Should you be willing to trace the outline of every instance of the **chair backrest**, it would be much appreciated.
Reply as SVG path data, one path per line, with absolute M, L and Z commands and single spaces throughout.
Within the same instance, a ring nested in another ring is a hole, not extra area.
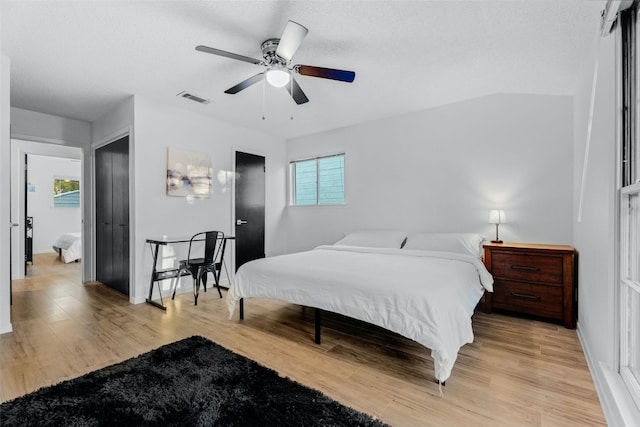
M 193 243 L 204 240 L 204 263 L 211 264 L 218 255 L 220 246 L 224 237 L 224 233 L 220 231 L 207 231 L 198 233 L 192 236 L 189 247 L 188 260 L 192 259 L 191 254 Z M 194 258 L 199 258 L 198 256 L 194 256 Z

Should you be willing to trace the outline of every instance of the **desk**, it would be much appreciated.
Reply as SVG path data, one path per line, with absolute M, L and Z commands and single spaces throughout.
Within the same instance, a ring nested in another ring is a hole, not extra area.
M 174 244 L 189 243 L 192 237 L 177 237 L 175 238 L 164 236 L 161 238 L 147 238 L 146 241 L 150 246 L 152 252 L 153 262 L 148 298 L 146 300 L 147 303 L 166 311 L 166 306 L 164 306 L 162 296 L 160 284 L 158 282 L 158 291 L 160 298 L 160 303 L 153 301 L 152 298 L 154 283 L 167 279 L 178 278 L 181 274 L 180 269 L 176 268 L 157 270 L 157 262 L 159 247 Z M 218 259 L 219 254 L 219 261 L 226 271 L 226 266 L 224 263 L 224 256 L 226 248 L 226 244 L 228 240 L 234 240 L 235 237 L 225 235 L 217 253 L 215 254 L 214 259 Z M 222 267 L 216 276 L 214 272 L 214 278 L 217 284 L 219 284 L 219 278 Z M 205 238 L 193 240 L 196 241 L 201 241 Z M 187 275 L 189 272 L 183 272 L 182 275 Z M 227 271 L 227 278 L 229 278 Z

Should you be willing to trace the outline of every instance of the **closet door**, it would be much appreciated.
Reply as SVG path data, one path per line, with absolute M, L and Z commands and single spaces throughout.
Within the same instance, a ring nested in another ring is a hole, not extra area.
M 128 295 L 129 293 L 129 160 L 128 151 L 129 149 L 128 138 L 124 138 L 113 143 L 112 160 L 113 181 L 112 208 L 113 230 L 112 238 L 113 246 L 113 287 L 117 290 Z
M 129 175 L 128 136 L 96 150 L 96 279 L 108 286 L 129 296 Z
M 110 286 L 113 281 L 113 243 L 112 239 L 113 231 L 113 221 L 112 204 L 111 200 L 113 192 L 112 179 L 112 155 L 109 144 L 96 150 L 95 155 L 95 180 L 96 237 L 96 280 Z

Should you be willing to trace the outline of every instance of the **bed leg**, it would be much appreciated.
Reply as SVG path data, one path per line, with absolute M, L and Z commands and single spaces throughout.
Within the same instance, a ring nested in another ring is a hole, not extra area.
M 317 308 L 315 308 L 315 343 L 317 344 L 321 344 L 321 310 Z
M 242 320 L 244 319 L 244 300 L 242 297 L 239 301 L 240 305 L 239 306 L 239 319 Z

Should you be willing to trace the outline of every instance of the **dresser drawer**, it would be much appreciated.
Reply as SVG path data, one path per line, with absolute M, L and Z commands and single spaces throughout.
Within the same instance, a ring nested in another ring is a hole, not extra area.
M 559 286 L 553 286 L 518 282 L 496 279 L 494 284 L 493 305 L 496 308 L 520 312 L 540 316 L 558 318 L 562 318 L 563 308 L 563 288 Z
M 560 256 L 521 253 L 504 251 L 494 251 L 491 263 L 491 271 L 494 277 L 499 278 L 512 279 L 555 284 L 559 284 L 563 283 L 563 258 Z

